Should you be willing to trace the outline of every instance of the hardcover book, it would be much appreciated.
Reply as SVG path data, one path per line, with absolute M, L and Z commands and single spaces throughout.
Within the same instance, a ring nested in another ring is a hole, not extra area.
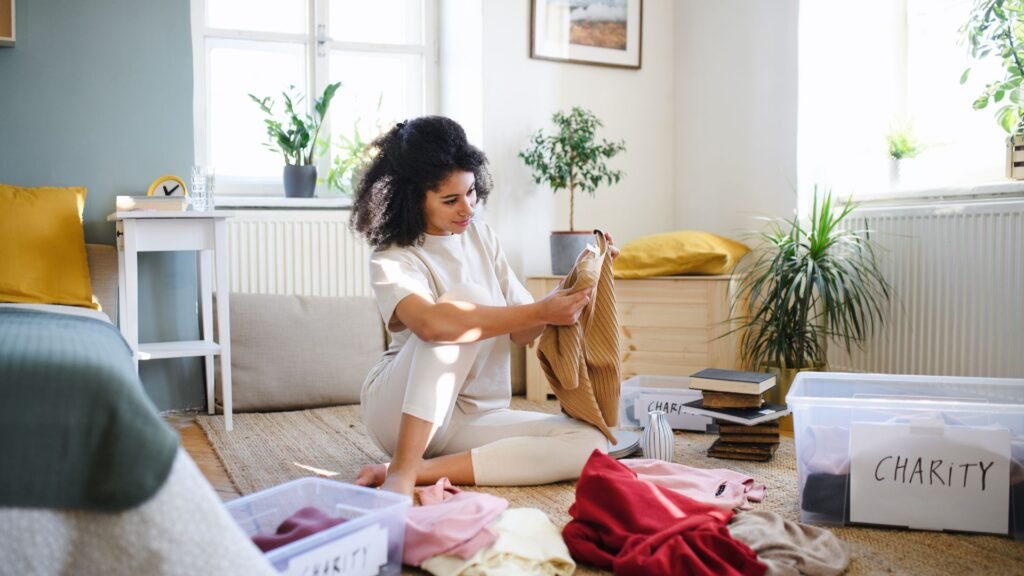
M 778 421 L 773 421 L 761 424 L 749 426 L 738 424 L 721 424 L 719 427 L 719 435 L 732 434 L 759 434 L 778 437 L 780 428 Z
M 766 403 L 759 408 L 740 409 L 709 408 L 704 406 L 703 398 L 681 405 L 680 411 L 711 417 L 720 420 L 746 425 L 755 425 L 774 420 L 790 414 L 790 409 L 784 404 L 776 404 Z
M 769 373 L 753 372 L 709 368 L 700 371 L 690 376 L 690 389 L 746 394 L 761 394 L 775 385 L 775 376 Z
M 737 444 L 716 440 L 708 450 L 707 455 L 715 458 L 741 460 L 760 461 L 769 461 L 777 448 L 777 444 Z
M 780 440 L 779 436 L 775 436 L 764 434 L 724 434 L 720 432 L 720 439 L 725 442 L 736 443 L 761 444 L 778 444 Z
M 718 392 L 705 390 L 701 392 L 704 402 L 704 406 L 708 408 L 759 408 L 763 403 L 763 399 L 761 394 L 744 394 L 725 392 Z
M 118 195 L 115 200 L 116 211 L 134 211 L 145 210 L 168 211 L 185 211 L 188 207 L 188 198 L 184 196 L 157 196 L 135 195 Z

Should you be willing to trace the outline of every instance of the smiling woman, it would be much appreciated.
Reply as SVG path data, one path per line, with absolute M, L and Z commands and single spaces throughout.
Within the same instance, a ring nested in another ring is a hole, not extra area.
M 363 418 L 372 441 L 393 458 L 391 463 L 363 468 L 355 482 L 409 494 L 415 484 L 432 483 L 446 476 L 455 484 L 510 485 L 540 484 L 576 478 L 591 451 L 608 449 L 607 441 L 596 428 L 565 416 L 510 410 L 510 340 L 522 344 L 534 340 L 546 325 L 573 325 L 589 300 L 589 290 L 569 294 L 556 291 L 536 303 L 516 278 L 492 230 L 473 215 L 492 190 L 485 154 L 468 143 L 463 129 L 452 120 L 437 116 L 419 118 L 398 124 L 372 144 L 377 152 L 358 187 L 353 207 L 352 224 L 374 247 L 370 268 L 377 305 L 392 337 L 390 347 L 368 376 L 361 393 Z

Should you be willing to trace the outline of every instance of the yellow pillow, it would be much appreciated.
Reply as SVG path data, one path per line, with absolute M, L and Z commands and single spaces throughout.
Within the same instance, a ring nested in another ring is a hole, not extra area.
M 82 212 L 87 189 L 79 187 L 64 188 L 52 187 L 23 188 L 0 183 L 0 302 L 60 304 L 99 308 L 93 300 L 82 223 Z
M 678 231 L 641 237 L 632 241 L 621 248 L 620 254 L 614 262 L 614 277 L 626 279 L 656 276 L 689 275 L 717 275 L 730 273 L 742 256 L 749 252 L 749 248 L 741 243 L 712 233 L 696 231 Z

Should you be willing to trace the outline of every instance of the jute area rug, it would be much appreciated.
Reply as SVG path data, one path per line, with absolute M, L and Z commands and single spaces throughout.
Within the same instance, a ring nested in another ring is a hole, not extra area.
M 365 434 L 357 405 L 290 412 L 236 414 L 233 432 L 224 432 L 222 417 L 201 415 L 196 418 L 226 468 L 227 474 L 240 493 L 248 494 L 305 476 L 319 475 L 349 482 L 363 465 L 388 460 Z M 1024 544 L 1005 537 L 854 527 L 832 527 L 833 533 L 850 544 L 852 557 L 848 574 L 1024 574 Z M 799 500 L 793 440 L 784 439 L 771 463 L 750 463 L 709 458 L 704 454 L 716 436 L 677 432 L 674 462 L 700 468 L 728 468 L 748 474 L 767 486 L 766 499 L 754 508 L 774 511 L 791 520 L 799 520 Z M 536 507 L 546 512 L 556 526 L 563 527 L 570 519 L 567 511 L 574 500 L 574 483 L 566 482 L 547 486 L 512 488 L 473 488 L 507 498 L 511 507 Z M 557 401 L 534 403 L 515 397 L 513 408 L 557 413 Z M 577 574 L 602 573 L 580 565 Z

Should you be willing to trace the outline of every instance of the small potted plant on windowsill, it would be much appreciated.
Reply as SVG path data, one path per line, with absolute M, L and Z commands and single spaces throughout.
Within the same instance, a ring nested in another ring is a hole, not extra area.
M 530 146 L 517 154 L 533 172 L 532 176 L 535 183 L 548 185 L 555 193 L 563 189 L 568 190 L 570 203 L 569 220 L 569 231 L 553 231 L 550 239 L 552 268 L 552 274 L 563 275 L 568 273 L 579 254 L 593 237 L 591 230 L 577 231 L 574 226 L 575 192 L 578 190 L 592 195 L 602 183 L 609 185 L 619 182 L 624 172 L 609 169 L 605 162 L 626 149 L 624 142 L 597 141 L 596 130 L 604 124 L 592 113 L 579 107 L 573 107 L 569 113 L 558 111 L 551 118 L 558 131 L 547 136 L 541 129 L 531 136 Z
M 860 346 L 886 320 L 891 289 L 878 266 L 873 245 L 866 231 L 846 229 L 842 224 L 856 207 L 848 200 L 840 205 L 833 205 L 831 192 L 826 191 L 821 198 L 816 187 L 809 222 L 803 223 L 797 218 L 772 220 L 769 229 L 758 234 L 760 241 L 740 262 L 734 272 L 738 285 L 731 306 L 732 333 L 740 333 L 741 358 L 746 369 L 778 373 L 777 385 L 765 394 L 769 402 L 783 402 L 796 373 L 803 370 L 824 370 L 827 366 L 827 345 L 829 340 L 839 341 L 849 352 L 853 345 Z
M 903 162 L 916 157 L 925 150 L 926 146 L 917 139 L 910 124 L 892 127 L 886 136 L 890 161 L 889 179 L 891 187 L 897 187 L 900 183 L 902 172 Z
M 285 162 L 283 178 L 286 197 L 312 197 L 316 186 L 316 167 L 313 163 L 318 134 L 335 93 L 341 84 L 339 82 L 327 85 L 322 96 L 314 102 L 313 114 L 303 113 L 295 109 L 303 102 L 303 96 L 292 86 L 282 93 L 285 117 L 284 122 L 278 119 L 273 110 L 274 102 L 271 97 L 259 98 L 252 94 L 248 95 L 267 116 L 265 120 L 267 134 L 269 141 L 265 146 L 272 151 L 281 153 Z
M 990 103 L 994 105 L 1001 104 L 995 114 L 996 120 L 1007 134 L 1006 174 L 1009 179 L 1024 180 L 1024 98 L 1021 87 L 1024 80 L 1024 56 L 1021 51 L 1024 46 L 1024 0 L 976 0 L 967 21 L 961 30 L 970 57 L 976 61 L 998 59 L 1002 69 L 1002 78 L 988 83 L 973 103 L 973 108 L 977 110 L 985 109 Z M 960 79 L 960 83 L 965 85 L 972 69 L 967 67 Z

